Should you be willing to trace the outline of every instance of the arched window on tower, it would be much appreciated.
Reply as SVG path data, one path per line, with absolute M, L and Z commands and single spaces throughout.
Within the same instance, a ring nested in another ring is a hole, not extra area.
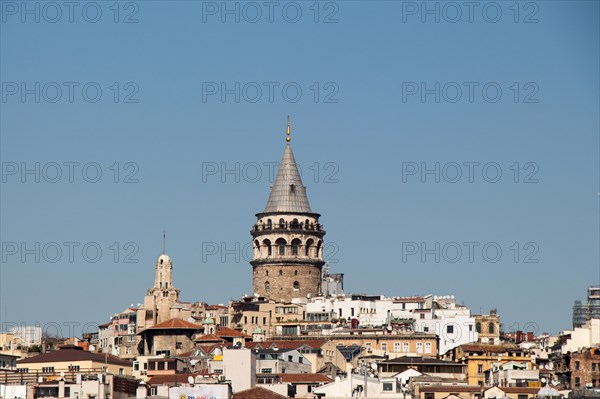
M 268 219 L 267 222 L 267 227 L 268 229 L 272 229 L 272 223 L 271 219 Z
M 477 333 L 481 333 L 481 324 L 482 323 L 478 322 L 476 324 L 476 331 Z
M 292 240 L 292 255 L 298 256 L 298 249 L 301 244 L 301 242 L 300 240 L 296 238 L 297 239 Z
M 322 242 L 320 241 L 318 241 L 316 248 L 315 256 L 318 258 L 321 256 L 322 256 L 321 251 L 321 246 Z
M 308 229 L 309 227 L 309 219 L 306 219 L 305 224 L 305 228 Z
M 295 270 L 294 273 L 295 276 L 299 275 L 298 274 L 298 270 Z
M 280 268 L 279 272 L 279 276 L 282 276 L 283 274 L 283 272 Z
M 260 256 L 261 251 L 260 244 L 258 240 L 254 240 L 256 241 L 254 242 L 257 256 Z
M 279 255 L 285 255 L 285 247 L 287 243 L 284 238 L 279 238 L 278 240 L 277 238 L 276 244 L 278 245 L 279 251 Z
M 280 218 L 279 221 L 279 228 L 281 228 L 281 229 L 285 228 L 285 220 L 282 218 Z
M 298 219 L 293 219 L 291 223 L 291 228 L 296 229 L 298 229 L 300 227 Z
M 267 256 L 271 256 L 272 254 L 272 248 L 270 240 L 266 239 L 263 242 L 267 249 Z
M 300 289 L 300 285 L 298 281 L 294 281 L 293 286 L 294 290 L 298 290 Z
M 270 289 L 270 284 L 267 280 L 264 285 L 265 289 L 265 291 L 269 291 Z
M 311 245 L 312 246 L 314 242 L 314 240 L 313 239 L 309 239 L 306 241 L 305 250 L 305 256 L 310 256 Z
M 488 328 L 489 335 L 490 334 L 494 334 L 494 329 L 495 331 L 494 324 L 491 322 L 490 321 Z

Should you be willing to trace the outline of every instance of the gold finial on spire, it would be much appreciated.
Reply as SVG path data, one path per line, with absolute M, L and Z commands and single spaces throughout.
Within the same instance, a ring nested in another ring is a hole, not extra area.
M 291 134 L 290 120 L 290 116 L 288 114 L 287 121 L 287 130 L 286 135 L 287 133 L 286 142 L 288 142 L 288 144 L 291 140 L 290 134 Z

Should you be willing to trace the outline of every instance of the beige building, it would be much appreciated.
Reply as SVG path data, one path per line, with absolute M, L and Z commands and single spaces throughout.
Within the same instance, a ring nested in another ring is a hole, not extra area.
M 478 333 L 478 342 L 485 344 L 496 344 L 496 345 L 500 343 L 500 318 L 497 313 L 496 309 L 492 309 L 488 315 L 474 315 L 476 332 Z
M 25 359 L 17 361 L 17 366 L 19 370 L 25 373 L 57 373 L 63 371 L 66 373 L 91 372 L 107 372 L 115 375 L 128 376 L 132 374 L 132 363 L 109 354 L 102 354 L 86 351 L 82 348 L 77 346 L 63 346 L 58 351 L 49 352 Z

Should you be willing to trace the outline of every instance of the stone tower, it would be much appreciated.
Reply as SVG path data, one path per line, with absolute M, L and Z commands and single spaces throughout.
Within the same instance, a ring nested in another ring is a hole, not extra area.
M 290 144 L 290 125 L 288 117 L 287 140 L 282 159 L 264 211 L 256 215 L 257 221 L 251 232 L 253 239 L 253 259 L 250 263 L 253 269 L 253 291 L 260 296 L 282 301 L 289 301 L 293 298 L 302 298 L 319 295 L 321 291 L 321 276 L 324 263 L 322 251 L 325 232 L 319 221 L 320 214 L 314 213 L 311 209 Z
M 143 314 L 138 313 L 138 323 L 143 325 L 147 328 L 153 325 L 158 324 L 171 318 L 170 313 L 171 306 L 179 301 L 180 290 L 173 286 L 172 277 L 173 266 L 170 257 L 163 252 L 158 258 L 155 265 L 155 279 L 154 286 L 148 290 L 144 300 Z

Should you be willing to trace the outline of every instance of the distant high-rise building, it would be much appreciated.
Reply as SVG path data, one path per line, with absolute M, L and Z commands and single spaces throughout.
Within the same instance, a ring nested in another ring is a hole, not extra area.
M 576 300 L 573 307 L 573 328 L 582 327 L 588 321 L 591 319 L 600 319 L 600 286 L 592 286 L 588 288 L 587 302 Z

